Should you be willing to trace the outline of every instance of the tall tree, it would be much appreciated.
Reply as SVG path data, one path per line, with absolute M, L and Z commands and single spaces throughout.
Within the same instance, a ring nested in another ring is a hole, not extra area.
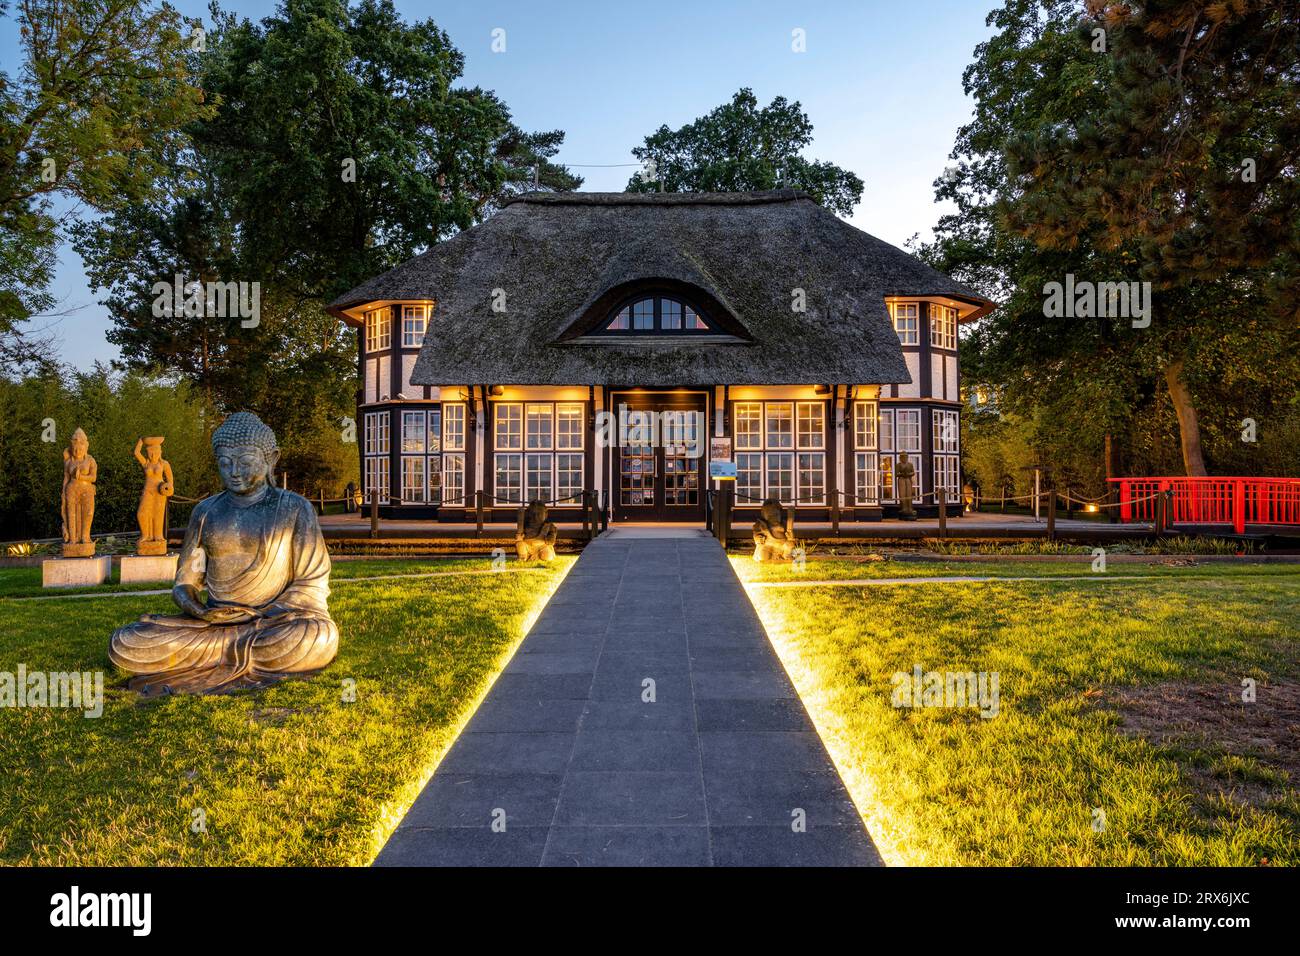
M 675 131 L 663 125 L 631 152 L 646 165 L 644 171 L 632 177 L 626 189 L 635 192 L 677 192 L 742 191 L 793 188 L 809 192 L 817 202 L 842 215 L 849 215 L 860 200 L 864 184 L 858 176 L 833 164 L 808 160 L 799 153 L 811 143 L 813 127 L 798 101 L 792 103 L 779 96 L 762 109 L 751 89 L 743 87 L 729 102 Z
M 168 200 L 135 202 L 77 230 L 77 241 L 95 287 L 105 289 L 114 326 L 110 334 L 130 368 L 170 370 L 193 382 L 219 410 L 253 409 L 279 430 L 285 448 L 282 461 L 297 482 L 338 486 L 341 467 L 355 469 L 355 448 L 341 456 L 341 419 L 355 414 L 355 337 L 322 310 L 333 297 L 490 213 L 508 194 L 534 188 L 572 189 L 582 181 L 550 161 L 564 139 L 560 131 L 525 133 L 514 124 L 505 105 L 492 92 L 457 87 L 464 59 L 433 21 L 405 24 L 388 0 L 286 0 L 274 15 L 254 24 L 213 7 L 214 24 L 203 50 L 191 53 L 191 69 L 221 108 L 188 129 L 188 145 L 160 175 Z M 259 283 L 260 322 L 248 328 L 240 317 L 200 310 L 157 313 L 151 289 L 156 282 L 172 283 L 178 274 L 186 281 Z
M 1086 235 L 1106 250 L 1133 249 L 1135 272 L 1157 291 L 1152 328 L 1159 345 L 1158 364 L 1178 417 L 1185 468 L 1189 474 L 1206 474 L 1194 388 L 1199 370 L 1193 367 L 1204 347 L 1242 317 L 1220 311 L 1225 301 L 1244 294 L 1255 339 L 1287 333 L 1300 321 L 1300 35 L 1300 6 L 1280 0 L 1207 4 L 1198 0 L 1088 0 L 1088 17 L 1074 34 L 1107 63 L 1106 101 L 1073 120 L 1021 132 L 1007 142 L 1008 171 L 1019 192 L 1002 205 L 1011 228 L 1048 248 L 1069 248 Z
M 190 40 L 190 28 L 172 7 L 139 0 L 19 0 L 17 12 L 23 61 L 17 78 L 0 72 L 0 361 L 19 362 L 29 354 L 22 337 L 23 323 L 54 304 L 48 290 L 61 225 L 51 200 L 57 195 L 100 212 L 115 209 L 149 195 L 183 125 L 211 114 L 212 108 L 188 74 L 184 53 Z

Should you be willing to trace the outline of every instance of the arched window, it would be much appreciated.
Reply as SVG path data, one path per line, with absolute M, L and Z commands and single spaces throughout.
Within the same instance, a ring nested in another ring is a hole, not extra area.
M 678 299 L 665 296 L 648 296 L 622 304 L 599 331 L 624 334 L 678 334 L 705 333 L 715 331 L 695 307 Z

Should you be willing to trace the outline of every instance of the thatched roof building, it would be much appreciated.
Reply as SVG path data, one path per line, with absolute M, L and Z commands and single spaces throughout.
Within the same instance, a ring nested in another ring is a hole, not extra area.
M 905 252 L 843 222 L 800 191 L 780 190 L 760 193 L 676 194 L 584 193 L 524 195 L 508 203 L 493 217 L 337 298 L 329 312 L 355 321 L 355 309 L 372 302 L 425 300 L 435 303 L 411 382 L 431 386 L 471 383 L 554 385 L 626 383 L 655 386 L 833 383 L 906 383 L 910 379 L 886 305 L 887 296 L 944 296 L 971 318 L 992 307 L 988 301 Z M 613 307 L 642 290 L 678 293 L 708 317 L 711 330 L 705 335 L 618 337 L 599 334 Z

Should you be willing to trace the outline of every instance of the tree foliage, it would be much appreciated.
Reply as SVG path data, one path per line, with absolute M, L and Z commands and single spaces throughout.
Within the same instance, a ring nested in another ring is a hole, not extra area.
M 778 96 L 766 107 L 760 108 L 751 88 L 743 88 L 727 103 L 675 131 L 664 125 L 631 151 L 647 168 L 629 181 L 627 189 L 634 192 L 678 192 L 745 191 L 789 188 L 807 191 L 820 204 L 846 217 L 860 200 L 864 184 L 858 176 L 831 163 L 807 160 L 800 152 L 812 143 L 813 126 L 799 104 Z

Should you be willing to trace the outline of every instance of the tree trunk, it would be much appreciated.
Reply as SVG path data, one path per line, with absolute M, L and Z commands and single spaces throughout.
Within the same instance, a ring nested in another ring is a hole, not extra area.
M 1205 476 L 1207 472 L 1202 452 L 1198 418 L 1191 394 L 1183 379 L 1183 361 L 1179 359 L 1170 363 L 1165 370 L 1166 381 L 1179 423 L 1181 448 L 1185 472 L 1189 476 Z
M 1104 460 L 1105 478 L 1110 479 L 1117 477 L 1117 448 L 1112 434 L 1108 431 L 1104 437 Z

